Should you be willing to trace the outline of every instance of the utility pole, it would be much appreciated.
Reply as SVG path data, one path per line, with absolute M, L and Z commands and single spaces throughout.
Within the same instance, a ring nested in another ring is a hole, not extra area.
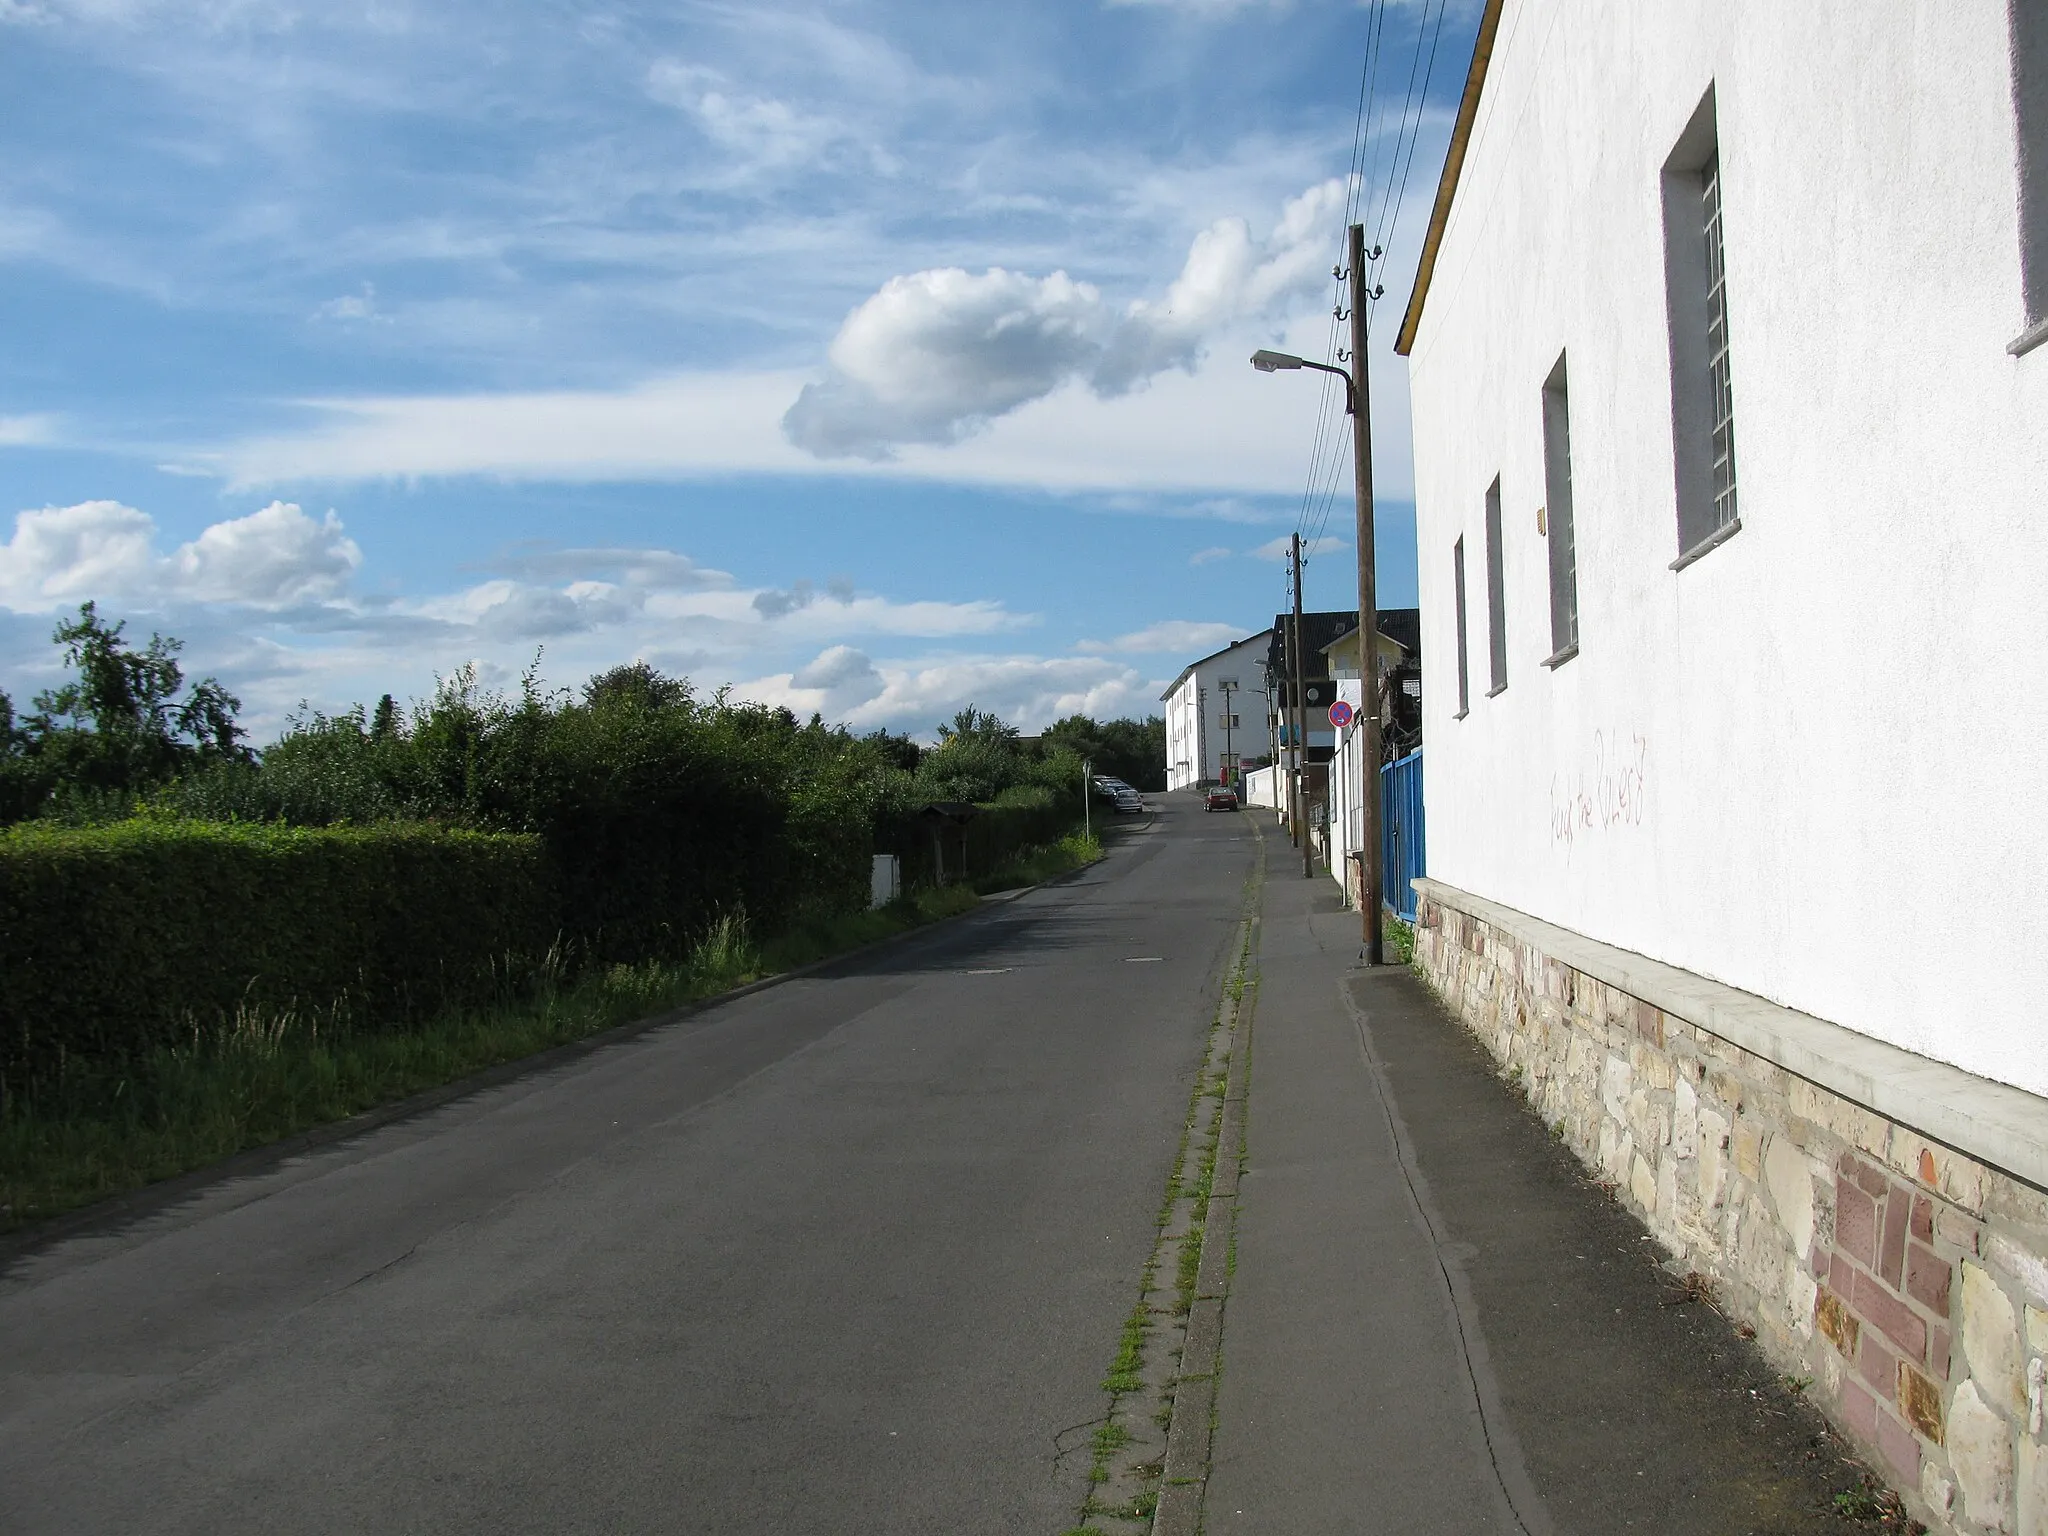
M 1292 806 L 1297 839 L 1301 848 L 1304 878 L 1313 878 L 1313 851 L 1306 824 L 1307 803 L 1305 786 L 1306 712 L 1302 634 L 1303 615 L 1301 541 L 1298 531 L 1292 535 L 1290 548 L 1293 595 L 1292 643 L 1289 649 L 1295 705 L 1295 744 Z
M 1235 679 L 1219 679 L 1218 689 L 1223 701 L 1222 723 L 1225 736 L 1225 745 L 1219 778 L 1226 778 L 1234 790 L 1238 787 L 1238 777 L 1235 772 L 1234 739 L 1233 735 L 1234 717 L 1232 713 L 1234 702 L 1233 695 L 1239 686 Z
M 1382 778 L 1382 728 L 1377 659 L 1376 571 L 1373 473 L 1368 358 L 1367 300 L 1378 297 L 1377 289 L 1368 295 L 1363 225 L 1354 223 L 1348 229 L 1352 391 L 1355 478 L 1357 575 L 1359 598 L 1359 634 L 1364 722 L 1362 799 L 1364 815 L 1360 902 L 1366 965 L 1377 967 L 1383 963 Z

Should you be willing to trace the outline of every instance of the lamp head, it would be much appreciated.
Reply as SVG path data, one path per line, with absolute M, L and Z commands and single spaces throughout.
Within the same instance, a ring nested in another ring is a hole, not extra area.
M 1278 370 L 1287 370 L 1298 369 L 1305 365 L 1302 358 L 1295 356 L 1262 349 L 1252 355 L 1250 360 L 1255 369 L 1268 373 Z

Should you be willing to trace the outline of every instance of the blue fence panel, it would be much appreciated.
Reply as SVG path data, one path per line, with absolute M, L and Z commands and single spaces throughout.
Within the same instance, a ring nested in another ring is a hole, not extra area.
M 1416 915 L 1416 898 L 1410 882 L 1426 874 L 1422 754 L 1420 750 L 1381 768 L 1382 816 L 1381 820 L 1383 896 L 1386 907 L 1411 923 Z

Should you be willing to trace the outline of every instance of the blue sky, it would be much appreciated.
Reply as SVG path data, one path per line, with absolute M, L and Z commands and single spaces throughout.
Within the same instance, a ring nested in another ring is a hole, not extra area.
M 263 737 L 303 700 L 329 710 L 385 692 L 416 699 L 464 663 L 503 685 L 532 663 L 556 686 L 637 656 L 710 687 L 922 735 L 970 700 L 1033 728 L 1064 712 L 1143 713 L 1186 661 L 1268 621 L 1283 596 L 1275 541 L 1324 517 L 1310 480 L 1338 478 L 1306 594 L 1317 608 L 1352 602 L 1348 459 L 1312 454 L 1331 402 L 1310 374 L 1256 375 L 1243 360 L 1258 345 L 1327 357 L 1344 211 L 1354 196 L 1386 243 L 1374 362 L 1383 603 L 1414 600 L 1413 524 L 1402 367 L 1389 353 L 1469 51 L 1476 6 L 1435 0 L 1216 0 L 559 5 L 515 0 L 0 0 L 0 683 L 19 703 L 53 678 L 52 618 L 80 601 L 185 639 L 192 671 L 219 674 Z M 1348 192 L 1361 67 L 1376 35 L 1379 67 L 1361 191 Z M 1404 196 L 1398 127 L 1438 38 Z

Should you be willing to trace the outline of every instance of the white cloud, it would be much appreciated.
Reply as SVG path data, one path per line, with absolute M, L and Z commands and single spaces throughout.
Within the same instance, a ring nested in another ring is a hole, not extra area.
M 0 416 L 0 446 L 34 446 L 50 444 L 57 440 L 58 418 L 50 413 L 30 413 L 11 416 Z
M 576 547 L 559 549 L 536 549 L 502 555 L 489 563 L 494 568 L 516 574 L 581 582 L 607 576 L 626 586 L 651 591 L 682 591 L 731 588 L 734 580 L 729 573 L 700 565 L 686 556 L 669 550 L 625 547 Z
M 208 526 L 197 539 L 182 546 L 165 562 L 178 590 L 191 598 L 270 605 L 330 597 L 342 591 L 361 563 L 361 553 L 331 509 L 318 523 L 293 504 L 274 501 L 254 514 Z
M 1226 546 L 1212 546 L 1196 552 L 1188 558 L 1190 566 L 1199 566 L 1230 558 L 1234 555 L 1235 551 Z
M 1323 536 L 1304 540 L 1302 546 L 1302 557 L 1306 561 L 1321 555 L 1345 550 L 1351 547 L 1348 541 L 1332 536 Z M 1284 561 L 1289 558 L 1290 537 L 1282 536 L 1246 552 L 1249 557 L 1263 560 Z
M 214 524 L 167 556 L 155 549 L 156 524 L 147 514 L 109 499 L 19 512 L 11 540 L 0 548 L 0 604 L 18 611 L 42 611 L 84 599 L 222 601 L 272 607 L 333 596 L 344 588 L 362 559 L 333 512 L 316 522 L 294 504 L 275 502 L 245 517 Z
M 806 385 L 782 423 L 792 442 L 818 456 L 882 458 L 903 442 L 951 444 L 1016 406 L 1048 394 L 1095 358 L 1102 303 L 1097 290 L 1058 271 L 1041 280 L 995 267 L 978 276 L 950 267 L 893 278 L 849 315 L 830 347 L 828 376 L 821 382 Z
M 664 58 L 649 68 L 647 90 L 654 99 L 686 111 L 712 140 L 745 160 L 750 169 L 787 167 L 815 160 L 844 133 L 842 128 L 830 119 L 798 109 L 777 98 L 750 94 L 736 87 L 718 70 Z
M 1199 491 L 1217 518 L 1234 517 L 1215 497 L 1228 492 L 1299 496 L 1315 428 L 1314 399 L 1247 368 L 1239 356 L 1268 343 L 1308 346 L 1308 338 L 1245 332 L 1224 338 L 1197 374 L 1164 374 L 1146 391 L 1105 401 L 1077 380 L 1021 407 L 957 445 L 907 444 L 889 461 L 821 460 L 789 443 L 777 423 L 802 377 L 785 373 L 674 374 L 626 389 L 343 399 L 310 403 L 322 418 L 308 428 L 183 453 L 184 466 L 222 475 L 232 488 L 324 481 L 473 475 L 576 481 L 692 479 L 742 473 L 882 476 L 941 482 L 1098 490 Z M 1390 414 L 1382 427 L 1381 491 L 1396 498 L 1409 483 L 1403 419 Z
M 1099 657 L 959 656 L 922 661 L 870 663 L 883 687 L 844 713 L 845 721 L 858 728 L 888 727 L 933 740 L 937 725 L 969 703 L 992 712 L 1029 733 L 1077 711 L 1101 718 L 1157 713 L 1160 683 L 1143 680 L 1137 670 Z M 805 679 L 818 680 L 809 668 L 759 678 L 735 687 L 736 697 L 788 707 L 799 714 L 839 706 L 830 688 L 807 686 Z M 858 664 L 843 658 L 840 663 L 850 674 Z
M 1247 632 L 1233 624 L 1177 620 L 1159 622 L 1110 641 L 1085 640 L 1076 644 L 1075 650 L 1093 654 L 1129 653 L 1144 654 L 1207 654 L 1244 637 Z
M 1256 242 L 1243 218 L 1220 219 L 1196 236 L 1182 271 L 1160 302 L 1134 302 L 1111 337 L 1093 376 L 1096 389 L 1107 395 L 1126 393 L 1169 367 L 1192 372 L 1210 335 L 1222 324 L 1265 314 L 1329 280 L 1325 272 L 1345 198 L 1345 182 L 1333 178 L 1287 202 L 1277 225 L 1264 242 Z
M 745 585 L 676 551 L 644 548 L 514 548 L 487 562 L 489 575 L 456 589 L 401 598 L 351 587 L 363 558 L 333 513 L 318 521 L 288 503 L 217 523 L 166 554 L 153 519 L 138 508 L 103 500 L 21 513 L 0 557 L 0 686 L 22 696 L 53 681 L 58 663 L 33 618 L 93 598 L 112 619 L 135 617 L 188 642 L 189 672 L 217 674 L 248 706 L 245 722 L 261 739 L 304 699 L 330 709 L 383 693 L 420 698 L 457 665 L 475 660 L 487 679 L 516 680 L 543 648 L 546 678 L 569 683 L 636 657 L 712 688 L 779 663 L 792 668 L 779 682 L 793 708 L 919 725 L 944 690 L 915 661 L 876 666 L 862 643 L 950 644 L 1018 631 L 1039 621 L 991 600 L 898 599 L 858 591 L 844 578 L 779 588 Z M 1100 662 L 1057 662 L 1029 688 L 1009 661 L 983 658 L 962 674 L 961 687 L 1008 677 L 1005 706 L 1085 696 L 1115 670 Z
M 1293 0 L 1103 0 L 1107 8 L 1148 8 L 1179 11 L 1202 17 L 1231 15 L 1243 10 L 1267 10 L 1283 12 L 1293 9 Z
M 309 430 L 248 439 L 223 449 L 186 454 L 188 461 L 213 466 L 238 487 L 285 480 L 408 477 L 486 473 L 520 478 L 605 479 L 808 468 L 813 462 L 783 441 L 775 421 L 800 380 L 794 374 L 673 374 L 625 389 L 340 399 L 306 402 L 325 419 Z
M 860 651 L 844 644 L 828 648 L 793 674 L 790 681 L 793 688 L 822 692 L 835 709 L 840 711 L 869 702 L 884 693 L 887 685 L 869 657 Z
M 894 277 L 848 316 L 831 345 L 826 377 L 805 387 L 782 421 L 791 442 L 819 457 L 890 458 L 903 444 L 955 444 L 999 417 L 1085 376 L 1099 397 L 1126 395 L 1171 368 L 1192 374 L 1219 328 L 1278 313 L 1320 281 L 1346 184 L 1332 179 L 1289 201 L 1267 240 L 1256 242 L 1243 218 L 1222 219 L 1196 235 L 1181 272 L 1160 302 L 1135 301 L 1120 318 L 1111 314 L 1097 289 L 1057 271 L 1042 279 L 994 267 L 977 276 L 954 267 Z
M 377 304 L 374 284 L 365 280 L 357 294 L 339 296 L 319 304 L 313 312 L 313 319 L 331 321 L 373 321 L 380 324 L 389 324 L 391 319 L 380 311 Z

